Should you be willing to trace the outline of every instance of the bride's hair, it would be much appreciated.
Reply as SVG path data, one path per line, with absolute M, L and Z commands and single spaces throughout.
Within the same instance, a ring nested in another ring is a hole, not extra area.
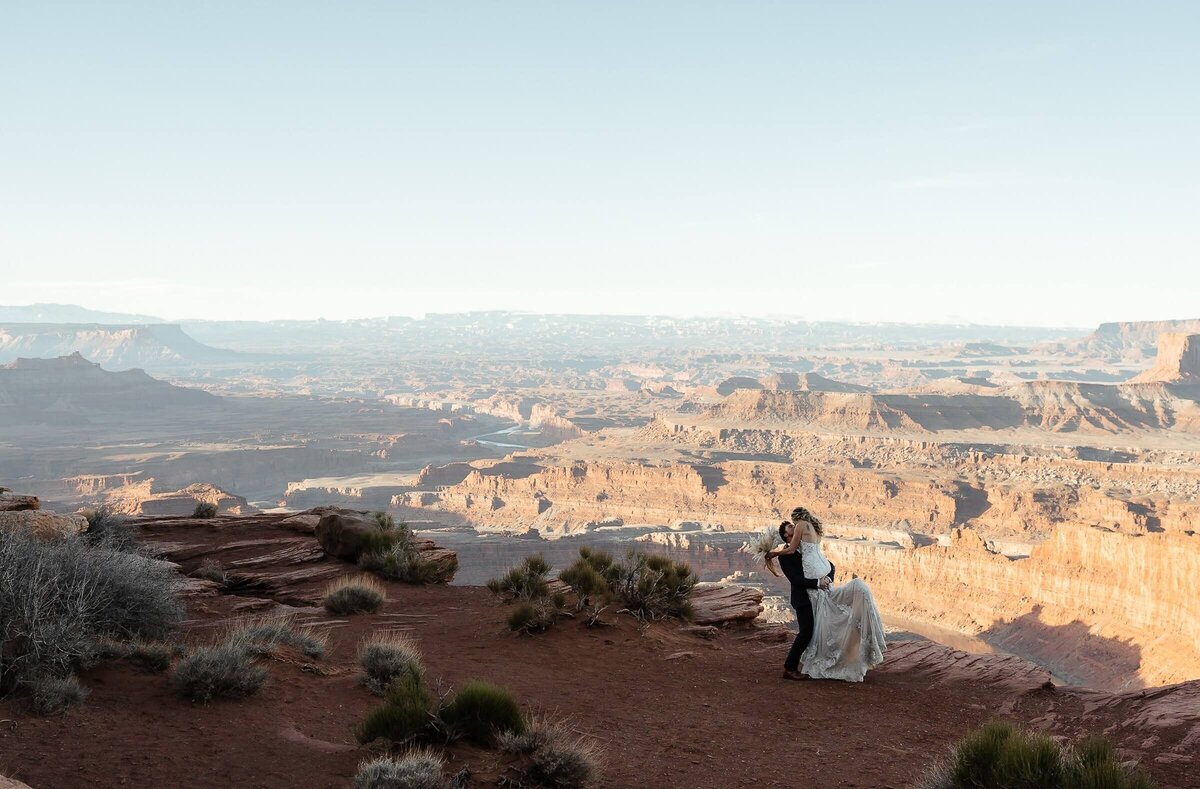
M 813 527 L 815 531 L 818 535 L 823 536 L 823 525 L 820 520 L 804 507 L 797 507 L 791 511 L 791 518 L 793 522 L 800 520 L 808 521 Z

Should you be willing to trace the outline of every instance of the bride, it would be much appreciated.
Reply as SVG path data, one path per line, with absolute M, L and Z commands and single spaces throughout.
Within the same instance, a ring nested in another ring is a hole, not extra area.
M 797 669 L 801 664 L 803 673 L 810 677 L 862 682 L 867 671 L 882 662 L 886 645 L 883 625 L 868 585 L 858 577 L 838 586 L 832 585 L 834 569 L 822 552 L 823 527 L 820 521 L 802 506 L 792 511 L 792 521 L 781 523 L 778 533 L 787 546 L 767 552 L 766 557 L 767 567 L 776 574 L 770 560 L 778 556 L 780 565 L 792 585 L 791 601 L 796 610 L 800 630 L 785 663 L 784 678 L 800 679 Z

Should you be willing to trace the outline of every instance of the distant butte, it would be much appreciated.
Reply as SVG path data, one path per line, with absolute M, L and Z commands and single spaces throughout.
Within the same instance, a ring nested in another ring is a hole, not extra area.
M 1159 336 L 1157 357 L 1154 366 L 1132 379 L 1130 383 L 1200 383 L 1200 334 L 1164 333 Z

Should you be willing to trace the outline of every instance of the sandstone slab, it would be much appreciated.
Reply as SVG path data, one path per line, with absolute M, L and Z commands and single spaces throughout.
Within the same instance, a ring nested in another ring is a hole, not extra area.
M 9 511 L 13 511 L 36 510 L 40 509 L 40 500 L 35 496 L 4 494 L 0 494 L 0 512 Z
M 693 608 L 692 623 L 698 625 L 722 625 L 738 622 L 751 622 L 762 612 L 763 591 L 754 588 L 737 585 L 711 584 L 698 584 L 690 597 Z
M 54 540 L 75 536 L 88 529 L 88 523 L 84 516 L 77 514 L 63 514 L 40 510 L 21 510 L 17 511 L 0 511 L 0 533 L 9 530 L 27 530 L 40 540 Z

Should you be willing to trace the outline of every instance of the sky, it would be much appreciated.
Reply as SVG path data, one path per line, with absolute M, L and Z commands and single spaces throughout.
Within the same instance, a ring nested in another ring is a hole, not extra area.
M 182 319 L 345 318 L 489 309 L 592 313 L 788 316 L 808 320 L 959 322 L 1087 327 L 1103 321 L 1200 317 L 1200 2 L 569 2 L 85 2 L 0 0 L 0 304 L 54 302 Z

